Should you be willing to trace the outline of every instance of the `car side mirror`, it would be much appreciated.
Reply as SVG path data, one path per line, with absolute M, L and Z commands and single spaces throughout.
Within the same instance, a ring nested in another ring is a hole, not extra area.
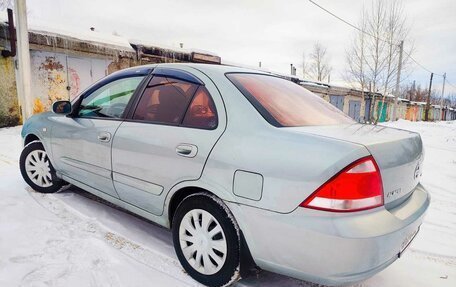
M 57 114 L 70 114 L 72 110 L 72 106 L 70 101 L 65 100 L 61 100 L 53 103 L 52 108 L 53 112 Z

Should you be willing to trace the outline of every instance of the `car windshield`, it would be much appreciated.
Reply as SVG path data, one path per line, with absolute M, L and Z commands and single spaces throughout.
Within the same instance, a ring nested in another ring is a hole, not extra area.
M 299 85 L 288 80 L 277 77 L 262 74 L 244 73 L 230 73 L 226 75 L 232 83 L 243 93 L 252 104 L 269 123 L 277 127 L 285 127 L 308 126 L 323 125 L 347 124 L 355 123 L 352 119 L 328 102 Z

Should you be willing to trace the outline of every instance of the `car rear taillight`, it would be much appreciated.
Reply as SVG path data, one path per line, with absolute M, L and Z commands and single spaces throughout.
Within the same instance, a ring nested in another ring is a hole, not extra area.
M 383 205 L 383 192 L 381 176 L 377 164 L 372 156 L 368 156 L 360 159 L 352 163 L 330 179 L 321 186 L 302 203 L 299 205 L 303 207 L 336 212 L 350 212 L 364 210 L 374 208 Z

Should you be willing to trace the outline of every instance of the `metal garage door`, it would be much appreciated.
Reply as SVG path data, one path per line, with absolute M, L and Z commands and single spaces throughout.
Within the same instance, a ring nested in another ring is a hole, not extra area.
M 344 96 L 335 96 L 331 95 L 330 98 L 330 103 L 332 104 L 342 111 L 343 111 L 344 101 Z
M 364 118 L 365 122 L 370 122 L 371 120 L 371 100 L 372 99 L 368 98 L 366 99 L 365 100 L 365 111 Z
M 90 59 L 79 58 L 67 57 L 68 65 L 68 78 L 70 90 L 70 100 L 71 100 L 92 83 L 91 74 L 91 63 Z
M 68 79 L 70 90 L 70 99 L 72 99 L 89 86 L 106 75 L 107 63 L 105 60 L 86 58 L 67 57 L 68 65 Z
M 355 121 L 359 121 L 360 119 L 360 114 L 361 102 L 356 100 L 350 100 L 349 103 L 349 116 L 353 118 Z
M 68 56 L 62 53 L 56 53 L 31 50 L 31 57 L 32 80 L 31 84 L 33 90 L 34 112 L 41 112 L 49 109 L 53 102 L 57 100 L 68 99 L 72 99 L 82 91 L 94 82 L 105 76 L 107 72 L 107 67 L 110 62 L 109 60 L 84 57 L 76 57 Z

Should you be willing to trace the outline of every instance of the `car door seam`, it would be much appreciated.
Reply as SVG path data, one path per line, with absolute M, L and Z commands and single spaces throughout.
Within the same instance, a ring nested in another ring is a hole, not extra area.
M 116 188 L 114 183 L 113 170 L 113 147 L 116 133 L 125 121 L 123 120 L 117 127 L 112 136 L 112 138 L 110 142 L 110 164 L 111 162 L 110 175 L 111 179 L 113 188 L 117 195 L 120 200 L 120 196 Z
M 204 172 L 207 163 L 213 150 L 226 131 L 228 124 L 228 114 L 226 109 L 226 105 L 221 92 L 220 90 L 214 81 L 207 74 L 200 70 L 194 67 L 189 67 L 191 68 L 197 71 L 198 71 L 204 75 L 211 81 L 218 92 L 222 101 L 224 112 L 225 110 L 225 125 L 223 130 L 220 135 L 212 146 L 206 158 L 204 163 L 200 174 L 198 178 L 194 180 L 184 180 L 176 183 L 171 187 L 169 189 L 166 193 L 165 199 L 163 203 L 162 212 L 160 215 L 161 216 L 165 213 L 165 209 L 168 198 L 170 194 L 174 187 L 184 182 L 195 181 L 199 181 L 201 178 Z

